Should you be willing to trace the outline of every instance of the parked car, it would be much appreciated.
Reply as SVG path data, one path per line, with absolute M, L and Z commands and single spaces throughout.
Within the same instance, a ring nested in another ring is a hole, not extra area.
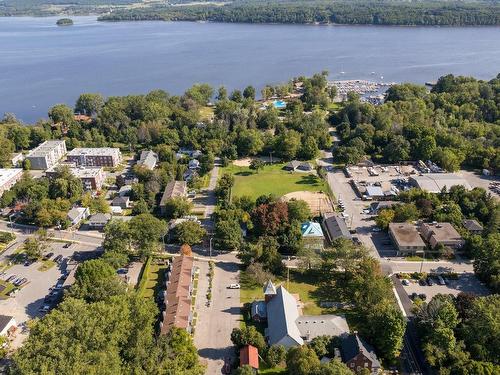
M 68 248 L 73 244 L 71 243 L 67 243 L 62 247 L 64 248 Z
M 16 279 L 16 275 L 11 275 L 10 277 L 6 279 L 7 282 L 11 282 Z
M 44 313 L 49 311 L 51 307 L 49 304 L 43 304 L 39 309 L 40 312 L 44 312 Z
M 54 260 L 56 263 L 60 263 L 62 261 L 63 257 L 62 255 L 59 255 L 55 257 Z
M 419 285 L 422 286 L 426 286 L 427 284 L 425 279 L 420 279 L 419 281 Z
M 240 289 L 240 285 L 238 284 L 230 284 L 228 287 L 228 289 Z
M 410 283 L 408 279 L 403 279 L 402 282 L 402 284 L 406 286 L 410 285 Z
M 412 300 L 415 300 L 418 296 L 419 295 L 415 292 L 413 292 L 410 296 L 409 294 L 409 298 Z
M 429 286 L 433 286 L 434 284 L 434 280 L 433 282 L 432 278 L 428 277 L 430 278 L 427 278 L 427 283 Z
M 121 268 L 117 270 L 117 273 L 120 274 L 126 274 L 128 273 L 128 269 L 124 268 Z
M 422 293 L 418 295 L 418 298 L 422 300 L 423 301 L 425 301 L 427 298 L 426 294 Z
M 437 277 L 437 281 L 439 285 L 446 285 L 446 282 L 442 276 L 438 275 Z
M 48 260 L 55 254 L 52 252 L 50 252 L 45 255 L 43 257 L 44 260 Z

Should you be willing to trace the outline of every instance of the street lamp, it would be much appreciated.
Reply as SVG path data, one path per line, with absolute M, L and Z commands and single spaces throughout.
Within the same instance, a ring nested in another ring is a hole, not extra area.
M 212 243 L 213 237 L 210 237 L 209 244 L 209 256 L 211 260 L 212 257 Z
M 166 237 L 168 233 L 168 229 L 166 232 L 162 237 L 163 247 L 163 251 L 166 251 L 165 237 Z
M 14 230 L 13 226 L 12 217 L 14 214 L 10 214 L 9 217 L 10 225 L 11 229 L 11 233 L 14 233 L 13 228 Z

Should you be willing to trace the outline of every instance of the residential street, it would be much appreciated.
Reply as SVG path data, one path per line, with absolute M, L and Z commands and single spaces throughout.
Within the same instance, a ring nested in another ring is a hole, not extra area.
M 208 259 L 197 260 L 196 264 L 200 270 L 195 312 L 199 315 L 195 330 L 194 341 L 203 362 L 207 365 L 206 375 L 220 374 L 225 360 L 235 358 L 235 352 L 230 337 L 233 328 L 239 327 L 240 309 L 240 289 L 227 289 L 229 284 L 239 283 L 238 272 L 239 268 L 235 254 L 226 254 L 218 256 L 215 260 L 215 274 L 212 289 L 212 300 L 210 306 L 206 305 L 207 300 L 206 295 L 208 287 Z

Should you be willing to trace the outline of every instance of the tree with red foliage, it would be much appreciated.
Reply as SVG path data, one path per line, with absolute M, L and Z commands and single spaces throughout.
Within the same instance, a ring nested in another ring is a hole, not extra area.
M 282 227 L 287 224 L 289 220 L 288 215 L 288 205 L 284 202 L 273 202 L 266 204 L 262 204 L 256 207 L 252 212 L 252 221 L 254 225 L 254 230 L 257 235 L 265 235 L 276 236 Z

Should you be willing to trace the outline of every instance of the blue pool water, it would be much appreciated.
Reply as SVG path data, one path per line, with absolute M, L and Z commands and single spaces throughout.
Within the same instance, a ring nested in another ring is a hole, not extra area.
M 273 102 L 273 106 L 278 109 L 282 109 L 286 107 L 286 102 L 280 100 L 276 100 Z

